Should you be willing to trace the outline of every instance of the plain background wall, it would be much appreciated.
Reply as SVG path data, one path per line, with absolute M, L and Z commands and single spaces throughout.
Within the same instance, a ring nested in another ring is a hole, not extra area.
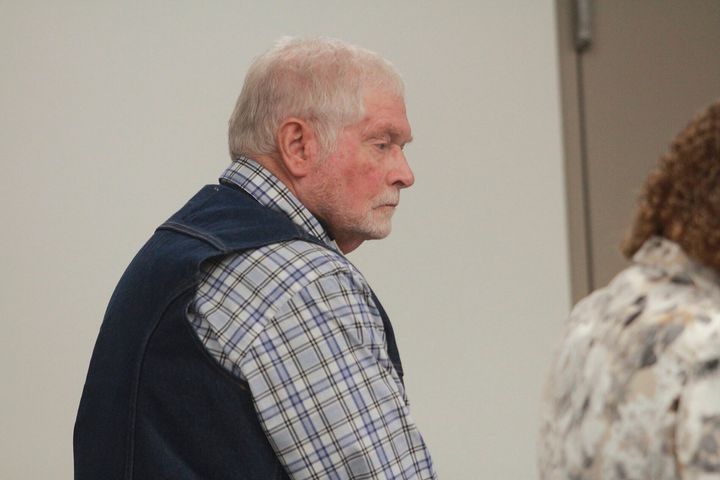
M 0 140 L 2 212 L 0 308 L 2 322 L 0 478 L 72 478 L 72 426 L 93 343 L 109 296 L 122 271 L 149 234 L 203 184 L 213 182 L 227 163 L 226 124 L 249 62 L 281 35 L 329 35 L 379 51 L 396 64 L 406 80 L 408 110 L 416 141 L 406 150 L 418 182 L 404 193 L 391 238 L 366 244 L 350 256 L 367 276 L 393 318 L 407 371 L 407 386 L 414 416 L 432 452 L 442 479 L 535 479 L 537 404 L 550 355 L 569 307 L 569 294 L 554 7 L 552 1 L 273 1 L 194 2 L 0 1 Z

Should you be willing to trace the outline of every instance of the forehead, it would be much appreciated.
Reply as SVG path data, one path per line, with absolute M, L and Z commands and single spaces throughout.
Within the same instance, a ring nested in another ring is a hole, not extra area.
M 398 95 L 380 91 L 371 91 L 365 97 L 365 117 L 360 123 L 363 133 L 368 135 L 377 134 L 387 134 L 397 138 L 405 143 L 411 140 L 411 128 L 407 117 L 404 99 Z

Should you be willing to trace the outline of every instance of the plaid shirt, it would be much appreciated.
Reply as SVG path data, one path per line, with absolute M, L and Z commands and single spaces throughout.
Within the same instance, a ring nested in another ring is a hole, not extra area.
M 263 205 L 286 214 L 304 230 L 326 243 L 328 248 L 302 241 L 283 242 L 228 256 L 206 263 L 201 270 L 203 277 L 187 316 L 209 353 L 228 370 L 249 384 L 261 424 L 285 470 L 294 479 L 355 478 L 436 479 L 431 458 L 421 435 L 411 418 L 402 383 L 388 356 L 382 320 L 363 276 L 342 254 L 319 222 L 278 179 L 250 159 L 244 158 L 229 167 L 220 178 L 242 188 Z

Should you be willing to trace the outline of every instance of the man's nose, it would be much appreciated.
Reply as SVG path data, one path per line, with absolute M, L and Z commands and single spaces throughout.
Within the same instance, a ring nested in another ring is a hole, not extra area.
M 408 163 L 403 150 L 398 147 L 395 157 L 395 165 L 393 170 L 391 173 L 391 183 L 400 188 L 407 188 L 413 185 L 415 180 L 413 172 Z

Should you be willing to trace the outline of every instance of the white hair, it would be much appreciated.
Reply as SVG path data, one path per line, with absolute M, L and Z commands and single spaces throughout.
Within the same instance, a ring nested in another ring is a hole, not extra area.
M 400 76 L 391 63 L 374 52 L 336 40 L 322 37 L 301 39 L 282 37 L 269 51 L 255 59 L 246 76 L 244 84 L 229 122 L 229 147 L 231 157 L 236 160 L 243 155 L 272 155 L 277 153 L 276 134 L 282 122 L 289 117 L 297 117 L 309 123 L 314 129 L 319 141 L 321 158 L 333 151 L 339 129 L 362 120 L 365 113 L 364 99 L 368 91 L 378 88 L 403 98 L 404 86 Z

